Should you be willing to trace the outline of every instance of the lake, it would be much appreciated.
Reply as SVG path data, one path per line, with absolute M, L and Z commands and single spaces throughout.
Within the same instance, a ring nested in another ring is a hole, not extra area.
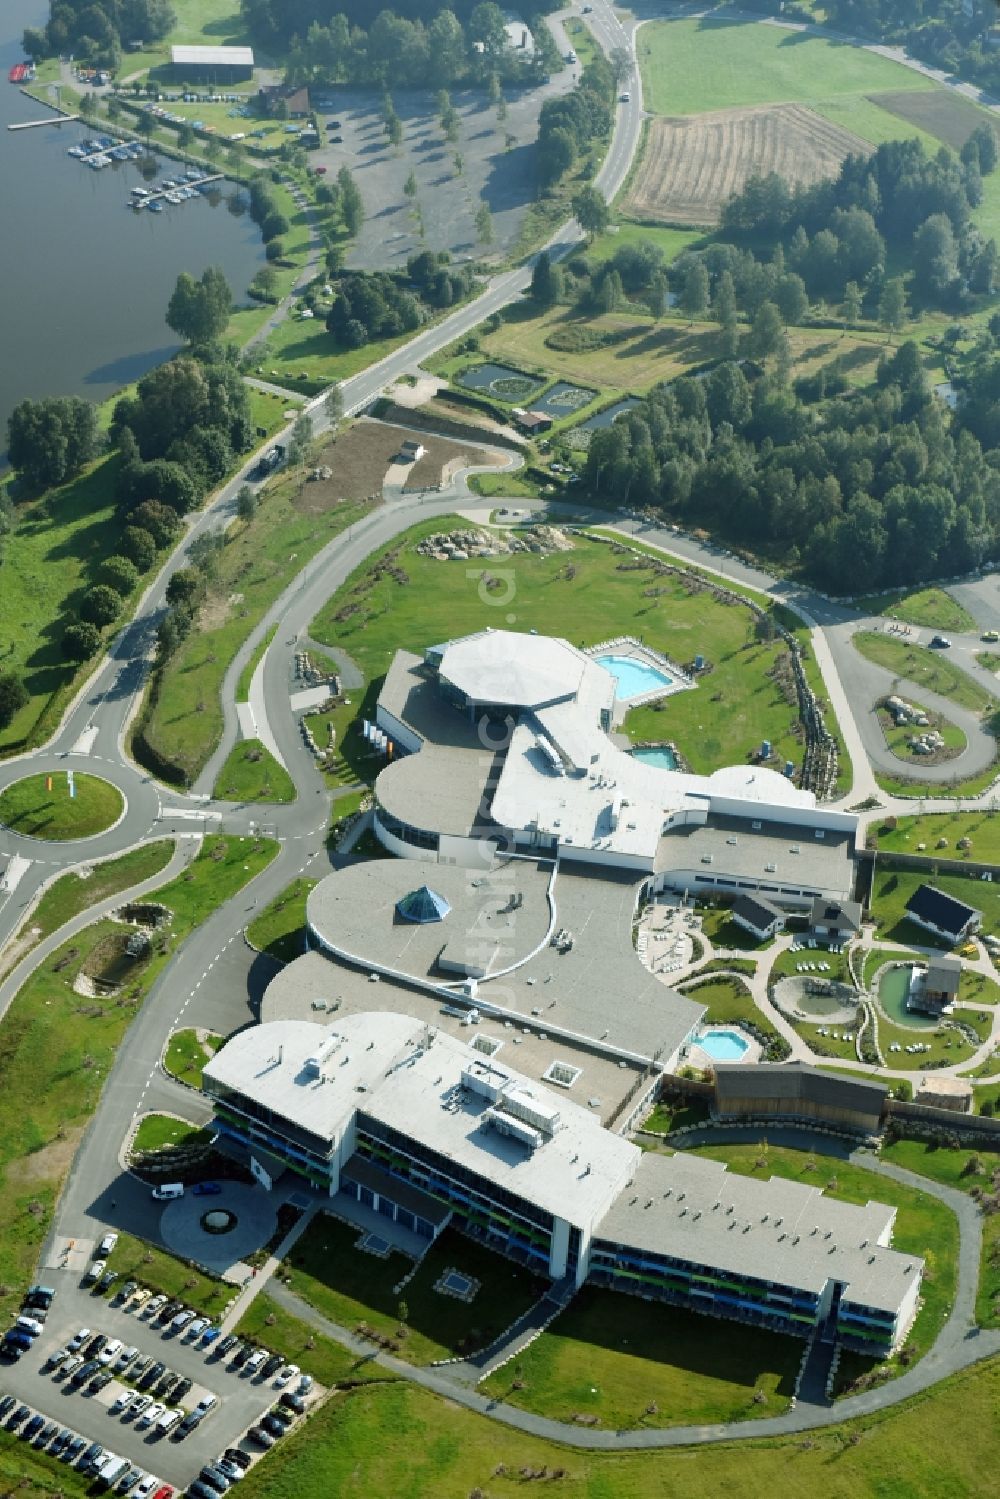
M 130 188 L 143 181 L 135 164 L 120 164 L 95 172 L 66 154 L 68 146 L 110 127 L 69 125 L 9 133 L 10 122 L 44 117 L 47 111 L 7 81 L 9 68 L 23 57 L 20 41 L 24 27 L 42 25 L 47 15 L 45 0 L 3 0 L 0 10 L 0 232 L 2 275 L 0 282 L 0 455 L 6 446 L 7 416 L 21 398 L 74 393 L 99 402 L 173 353 L 179 345 L 163 318 L 177 274 L 184 269 L 198 276 L 209 264 L 222 266 L 239 304 L 264 257 L 258 229 L 246 215 L 234 216 L 228 204 L 231 185 L 216 206 L 204 197 L 154 215 L 127 210 Z

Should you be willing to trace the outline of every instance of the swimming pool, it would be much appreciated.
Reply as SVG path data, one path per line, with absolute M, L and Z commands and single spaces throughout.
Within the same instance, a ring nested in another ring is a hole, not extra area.
M 879 1000 L 887 1016 L 896 1023 L 916 1029 L 934 1029 L 940 1022 L 935 1016 L 907 1009 L 906 1002 L 911 982 L 912 968 L 908 967 L 889 968 L 882 976 L 879 982 Z
M 615 678 L 617 698 L 624 700 L 647 694 L 671 685 L 673 679 L 640 659 L 632 656 L 607 655 L 596 658 L 598 663 Z
M 749 1042 L 736 1032 L 728 1029 L 713 1028 L 704 1031 L 698 1036 L 696 1044 L 714 1060 L 721 1061 L 739 1061 L 749 1049 Z
M 673 770 L 677 768 L 677 762 L 673 751 L 664 746 L 659 747 L 641 748 L 632 751 L 632 757 L 636 760 L 648 765 L 658 768 Z

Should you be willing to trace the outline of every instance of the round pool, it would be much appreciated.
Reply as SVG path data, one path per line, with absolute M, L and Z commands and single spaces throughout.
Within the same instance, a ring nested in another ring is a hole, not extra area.
M 736 1031 L 722 1028 L 711 1028 L 702 1032 L 698 1037 L 696 1043 L 708 1056 L 717 1061 L 740 1061 L 749 1049 L 749 1042 Z
M 616 686 L 616 697 L 625 700 L 656 691 L 671 685 L 673 679 L 663 672 L 637 657 L 608 655 L 596 658 L 598 663 L 615 678 Z
M 908 1009 L 906 1003 L 911 983 L 912 967 L 892 967 L 882 974 L 878 986 L 879 999 L 886 1014 L 895 1023 L 916 1029 L 934 1029 L 941 1023 L 937 1017 Z

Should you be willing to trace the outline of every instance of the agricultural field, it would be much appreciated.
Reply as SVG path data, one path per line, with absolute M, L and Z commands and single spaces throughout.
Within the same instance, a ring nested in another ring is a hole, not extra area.
M 985 117 L 982 109 L 958 95 L 952 90 L 937 89 L 921 92 L 909 90 L 882 92 L 871 96 L 869 101 L 879 108 L 915 126 L 957 152 L 976 128 L 982 124 Z
M 836 176 L 847 155 L 869 154 L 871 147 L 861 138 L 799 103 L 740 107 L 686 118 L 660 118 L 651 123 L 642 158 L 620 207 L 624 212 L 645 220 L 659 220 L 676 225 L 707 226 L 717 223 L 724 203 L 753 177 L 777 173 L 789 185 L 807 185 Z

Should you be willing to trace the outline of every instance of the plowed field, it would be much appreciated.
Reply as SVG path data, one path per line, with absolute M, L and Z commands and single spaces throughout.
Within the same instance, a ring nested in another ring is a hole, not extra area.
M 798 102 L 727 109 L 692 117 L 653 119 L 642 159 L 622 207 L 635 217 L 683 225 L 712 225 L 718 221 L 722 205 L 754 175 L 779 174 L 788 184 L 812 183 L 835 175 L 846 155 L 872 153 L 871 145 Z

